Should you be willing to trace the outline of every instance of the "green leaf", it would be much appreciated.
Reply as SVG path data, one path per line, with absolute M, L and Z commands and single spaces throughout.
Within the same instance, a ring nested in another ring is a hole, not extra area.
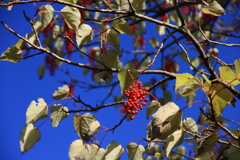
M 170 102 L 164 105 L 165 106 L 160 107 L 156 113 L 152 115 L 154 119 L 152 121 L 151 127 L 149 132 L 153 134 L 150 135 L 152 141 L 153 140 L 157 138 L 160 139 L 165 139 L 170 135 L 181 127 L 182 123 L 181 119 L 182 117 L 182 112 L 176 104 L 172 102 Z
M 185 86 L 191 83 L 192 81 L 193 83 L 194 78 L 195 77 L 188 73 L 184 73 L 176 75 L 176 83 L 175 90 L 176 90 L 180 87 Z
M 64 112 L 64 111 L 68 111 L 68 108 L 66 107 L 64 107 L 60 104 L 56 105 L 55 103 L 52 107 L 50 118 L 51 118 L 52 126 L 53 127 L 57 127 L 60 121 L 67 117 L 68 117 L 69 113 Z
M 53 93 L 52 98 L 54 98 L 56 100 L 60 100 L 66 98 L 69 94 L 69 87 L 67 85 L 63 85 L 63 87 L 58 87 L 56 91 L 55 89 L 54 95 Z
M 89 160 L 91 151 L 91 147 L 87 144 L 85 144 L 82 140 L 78 139 L 78 140 L 73 141 L 70 146 L 68 153 L 69 159 L 72 160 Z
M 12 46 L 10 47 L 6 50 L 4 51 L 0 57 L 0 60 L 9 61 L 15 63 L 19 62 L 22 56 L 22 51 L 18 48 L 16 46 Z
M 113 29 L 109 29 L 109 30 L 101 35 L 102 39 L 112 45 L 115 49 L 115 50 L 120 51 L 120 42 L 118 33 Z
M 65 6 L 67 7 L 64 7 L 61 11 L 62 14 L 65 22 L 66 22 L 69 28 L 75 30 L 73 31 L 77 31 L 77 30 L 79 27 L 80 23 L 81 15 L 78 9 L 76 8 L 72 8 L 74 7 Z
M 148 105 L 146 111 L 146 118 L 149 118 L 152 114 L 154 112 L 160 107 L 159 104 L 160 103 L 155 100 L 152 100 Z
M 96 133 L 97 133 L 100 127 L 100 123 L 97 121 L 96 120 L 93 114 L 89 113 L 85 113 L 82 117 L 80 114 L 75 114 L 74 117 L 74 127 L 80 138 L 84 141 L 88 142 L 91 137 L 92 136 Z
M 129 34 L 127 35 L 132 36 L 130 27 L 128 23 L 123 19 L 116 19 L 118 20 L 114 20 L 113 23 L 113 27 L 122 34 Z
M 145 5 L 145 0 L 133 0 L 132 5 L 136 12 L 139 13 Z
M 121 90 L 122 95 L 123 93 L 123 91 L 128 89 L 130 85 L 132 85 L 133 80 L 131 76 L 129 75 L 128 71 L 130 72 L 134 79 L 138 74 L 138 72 L 134 69 L 132 69 L 130 70 L 125 67 L 124 67 L 119 71 L 118 76 L 118 78 L 120 82 Z
M 91 27 L 92 26 L 90 26 L 86 24 L 81 24 L 77 31 L 76 32 L 76 38 L 77 44 L 80 46 L 81 45 L 89 42 L 92 41 L 93 37 L 93 31 Z
M 224 7 L 223 9 L 222 7 L 216 0 L 212 0 L 207 7 L 203 8 L 202 9 L 203 13 L 208 14 L 210 14 L 216 16 L 220 16 L 225 15 Z
M 180 129 L 174 132 L 174 133 L 169 136 L 168 137 L 166 140 L 166 147 L 165 145 L 166 151 L 166 156 L 169 157 L 169 155 L 173 148 L 181 144 L 182 144 L 183 140 L 184 140 L 183 131 L 184 130 Z
M 103 62 L 107 67 L 112 68 L 116 68 L 118 64 L 118 59 L 119 55 L 117 51 L 115 50 L 106 50 L 108 51 L 104 51 L 102 57 Z M 98 63 L 98 65 L 102 68 L 104 68 L 104 66 L 102 66 L 102 65 Z M 100 54 L 99 56 L 101 56 Z
M 141 145 L 138 145 L 134 142 L 130 142 L 132 143 L 129 143 L 127 147 L 128 155 L 128 160 L 138 160 L 142 159 L 143 153 L 145 152 L 145 148 Z
M 117 141 L 113 141 L 109 143 L 107 147 L 105 156 L 105 160 L 119 160 L 121 157 L 124 151 L 124 149 Z
M 36 44 L 37 41 L 36 36 L 34 32 L 29 33 L 31 34 L 26 34 L 26 36 L 29 42 L 34 43 L 32 44 Z M 36 31 L 37 35 L 39 33 L 42 26 L 42 24 L 40 20 L 36 20 L 38 21 L 34 21 L 33 27 Z
M 166 102 L 171 102 L 172 100 L 172 95 L 170 91 L 166 91 L 163 93 L 163 97 L 165 101 Z
M 187 96 L 193 93 L 200 88 L 201 88 L 202 84 L 203 86 L 203 82 L 202 78 L 198 77 L 194 77 L 196 78 L 189 84 L 181 88 L 178 88 L 177 93 L 179 96 Z
M 129 7 L 130 8 L 128 0 L 121 0 L 119 1 L 120 9 L 123 10 L 129 11 Z
M 196 68 L 198 68 L 200 64 L 200 62 L 199 58 L 193 57 L 195 58 L 192 58 L 190 62 L 191 62 L 192 65 Z M 193 70 L 193 69 L 190 65 L 190 69 Z
M 234 73 L 230 67 L 226 66 L 221 66 L 220 68 L 219 66 L 220 78 L 224 81 L 229 82 L 231 84 L 235 85 L 239 84 L 239 82 L 237 78 L 235 73 Z
M 200 155 L 197 156 L 196 160 L 216 160 L 216 157 L 214 152 L 212 151 L 207 151 L 209 152 L 205 152 Z
M 240 60 L 238 59 L 234 61 L 235 66 L 236 70 L 236 78 L 240 79 Z
M 40 136 L 40 131 L 31 123 L 29 123 L 25 125 L 21 131 L 20 138 L 20 145 L 21 153 L 24 153 L 30 150 L 35 144 L 35 143 L 39 141 L 41 134 Z
M 35 123 L 35 122 L 44 118 L 48 116 L 48 107 L 44 100 L 45 99 L 39 98 L 38 99 L 39 104 L 34 101 L 31 102 L 27 110 L 26 115 L 26 123 Z
M 151 38 L 150 41 L 150 45 L 151 43 L 152 47 L 156 48 L 159 47 L 159 43 L 158 39 L 154 38 Z
M 235 147 L 234 148 L 231 144 L 230 147 L 227 151 L 227 155 L 229 159 L 230 160 L 235 160 L 239 159 L 240 155 L 239 149 Z M 239 147 L 239 143 L 235 141 L 233 141 L 231 142 Z
M 184 119 L 183 124 L 184 130 L 194 133 L 197 133 L 198 131 L 198 127 L 194 119 L 190 117 L 188 117 Z
M 106 149 L 100 148 L 95 144 L 90 144 L 91 150 L 90 156 L 89 160 L 102 160 L 104 156 L 106 151 L 104 150 Z
M 42 29 L 41 27 L 42 31 L 52 20 L 54 12 L 54 8 L 49 4 L 42 6 L 40 10 L 39 9 L 39 14 L 42 24 Z
M 42 79 L 44 76 L 46 68 L 45 65 L 39 65 L 38 68 L 38 75 L 39 79 Z

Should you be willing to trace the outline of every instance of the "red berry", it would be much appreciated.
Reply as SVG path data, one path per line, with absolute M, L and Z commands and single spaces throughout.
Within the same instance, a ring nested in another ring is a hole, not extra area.
M 132 120 L 136 117 L 132 116 L 131 115 L 130 120 Z

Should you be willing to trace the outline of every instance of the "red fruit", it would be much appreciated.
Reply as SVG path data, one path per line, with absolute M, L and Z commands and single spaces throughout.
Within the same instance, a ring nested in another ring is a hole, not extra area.
M 132 116 L 131 115 L 130 120 L 132 120 L 136 117 Z

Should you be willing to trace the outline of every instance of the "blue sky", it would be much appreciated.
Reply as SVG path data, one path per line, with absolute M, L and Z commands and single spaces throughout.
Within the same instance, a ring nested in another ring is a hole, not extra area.
M 36 100 L 43 97 L 48 104 L 54 102 L 52 95 L 55 89 L 63 85 L 57 81 L 60 80 L 70 81 L 69 77 L 58 71 L 52 78 L 47 71 L 42 81 L 38 79 L 37 68 L 39 65 L 44 64 L 44 56 L 38 56 L 20 62 L 16 64 L 5 61 L 0 61 L 0 96 L 0 105 L 1 109 L 0 124 L 1 128 L 0 139 L 1 143 L 0 158 L 7 160 L 48 160 L 53 159 L 64 160 L 68 159 L 68 153 L 69 145 L 75 140 L 79 138 L 74 130 L 73 123 L 73 114 L 63 120 L 57 128 L 52 128 L 50 120 L 37 122 L 35 126 L 40 126 L 41 138 L 30 151 L 21 155 L 19 143 L 20 133 L 26 122 L 26 111 L 28 106 L 32 100 Z M 135 120 L 129 122 L 125 121 L 120 127 L 116 129 L 114 133 L 108 133 L 101 146 L 105 149 L 109 142 L 115 140 L 119 142 L 124 146 L 136 139 L 144 137 L 148 120 L 145 119 L 145 110 L 137 115 Z M 32 3 L 25 6 L 14 6 L 12 11 L 6 11 L 5 8 L 0 8 L 0 20 L 4 22 L 21 35 L 23 36 L 30 31 L 30 26 L 26 21 L 21 10 L 25 9 L 28 16 L 31 17 L 34 13 L 35 9 Z M 93 113 L 103 126 L 110 128 L 119 122 L 121 116 L 118 109 L 109 108 L 102 111 Z M 76 89 L 76 93 L 80 94 L 82 99 L 93 106 L 100 103 L 108 89 L 95 90 L 86 92 L 84 89 Z M 17 42 L 18 38 L 10 33 L 0 24 L 0 53 L 6 50 L 9 46 L 13 45 Z M 239 49 L 235 47 L 231 48 L 221 47 L 220 53 L 220 58 L 223 58 L 228 63 L 233 63 L 235 54 L 238 59 L 238 53 Z M 239 108 L 234 108 L 227 106 L 223 114 L 227 118 L 231 118 L 240 121 L 239 114 Z M 200 113 L 199 108 L 203 104 L 198 104 L 184 110 L 183 118 L 188 117 L 197 118 L 196 113 Z M 75 67 L 69 67 L 70 71 L 78 78 L 92 83 L 89 74 L 88 77 L 82 77 L 82 70 Z M 186 104 L 183 98 L 177 101 L 175 95 L 172 100 L 182 109 Z M 204 96 L 199 90 L 196 100 L 202 100 Z M 74 109 L 76 108 L 71 102 L 67 104 L 68 108 Z M 158 37 L 153 33 L 147 31 L 147 38 L 151 36 Z M 180 69 L 186 66 L 179 58 Z M 149 76 L 140 76 L 140 80 L 145 81 Z M 236 43 L 236 39 L 230 39 L 229 43 Z M 98 138 L 100 142 L 104 134 L 101 134 Z M 120 95 L 118 88 L 113 92 Z M 173 88 L 173 83 L 170 83 L 170 92 Z M 154 76 L 160 81 L 161 76 Z M 124 39 L 123 45 L 128 45 Z M 109 100 L 105 103 L 111 103 L 113 100 Z M 127 159 L 126 153 L 122 159 Z M 63 64 L 62 69 L 68 66 Z M 187 146 L 188 150 L 193 146 Z M 66 101 L 61 103 L 66 105 Z M 143 145 L 147 145 L 144 141 Z M 239 102 L 237 102 L 237 107 Z

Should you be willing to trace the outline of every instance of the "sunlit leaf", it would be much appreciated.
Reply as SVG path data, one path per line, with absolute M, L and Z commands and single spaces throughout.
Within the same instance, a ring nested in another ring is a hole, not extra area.
M 192 81 L 193 83 L 194 78 L 195 77 L 188 73 L 184 73 L 176 75 L 176 83 L 175 90 L 176 90 L 180 87 L 185 86 L 191 83 Z
M 44 76 L 46 68 L 45 65 L 39 65 L 38 68 L 38 75 L 39 79 L 42 79 Z
M 119 1 L 120 5 L 119 3 L 120 7 L 121 8 L 119 9 L 124 10 L 128 11 L 130 7 L 129 4 L 128 0 L 121 0 Z M 129 1 L 131 2 L 132 0 Z
M 67 85 L 63 85 L 63 87 L 58 87 L 56 91 L 55 89 L 54 95 L 53 93 L 52 98 L 56 99 L 54 100 L 59 100 L 65 98 L 69 95 L 69 87 Z
M 198 68 L 200 64 L 200 62 L 199 58 L 193 57 L 195 58 L 192 58 L 190 62 L 191 62 L 192 65 L 196 68 Z M 193 70 L 192 66 L 190 66 L 190 69 Z
M 159 104 L 160 103 L 155 100 L 152 100 L 148 105 L 146 111 L 146 118 L 149 118 L 153 113 L 154 112 L 160 107 Z
M 154 38 L 151 38 L 150 41 L 150 45 L 151 43 L 152 47 L 156 48 L 159 47 L 159 43 L 158 39 Z
M 123 19 L 116 19 L 118 20 L 114 20 L 113 23 L 113 27 L 122 34 L 129 34 L 127 35 L 132 36 L 130 27 L 128 23 Z
M 106 150 L 105 156 L 105 160 L 119 160 L 121 157 L 124 151 L 124 149 L 117 141 L 113 141 L 109 143 Z
M 31 123 L 29 123 L 24 126 L 25 127 L 21 130 L 20 139 L 20 148 L 22 153 L 24 153 L 30 150 L 35 144 L 35 143 L 39 141 L 41 134 L 40 136 L 40 131 Z
M 69 113 L 64 112 L 69 110 L 68 109 L 67 107 L 63 107 L 60 103 L 59 105 L 54 104 L 52 107 L 51 112 L 50 119 L 51 117 L 52 127 L 57 127 L 60 121 L 67 117 L 68 117 Z
M 43 6 L 42 6 L 40 10 L 39 9 L 39 14 L 42 24 L 42 29 L 41 27 L 42 31 L 52 20 L 54 12 L 53 13 L 54 9 L 50 4 L 48 4 Z
M 34 44 L 36 44 L 37 41 L 36 36 L 34 32 L 31 32 L 29 35 L 27 32 L 26 37 L 28 40 L 30 42 Z M 42 24 L 40 20 L 35 20 L 37 21 L 34 21 L 33 27 L 38 35 L 38 33 L 39 33 L 42 26 Z M 29 43 L 28 46 L 30 46 Z
M 22 55 L 22 51 L 18 48 L 16 46 L 12 46 L 10 47 L 5 51 L 4 51 L 0 57 L 0 60 L 9 61 L 15 63 L 16 63 L 20 60 L 21 60 Z
M 100 148 L 95 144 L 90 144 L 91 150 L 90 156 L 89 160 L 102 160 L 104 156 L 106 151 L 104 150 L 106 149 Z
M 183 124 L 184 129 L 193 133 L 197 133 L 198 131 L 198 127 L 194 119 L 190 117 L 188 117 L 184 119 Z
M 81 16 L 79 10 L 79 9 L 67 6 L 65 7 L 61 10 L 61 14 L 62 13 L 65 23 L 66 22 L 69 28 L 75 30 L 73 31 L 77 31 L 78 27 L 79 28 Z
M 149 132 L 152 133 L 148 136 L 152 137 L 149 139 L 153 140 L 157 138 L 160 139 L 165 139 L 171 134 L 180 128 L 182 124 L 181 117 L 182 119 L 182 112 L 176 104 L 172 102 L 170 102 L 164 105 L 165 106 L 160 107 L 156 113 L 152 115 L 154 119 L 152 121 L 151 126 Z
M 216 157 L 214 152 L 212 151 L 207 151 L 209 152 L 204 152 L 200 155 L 197 156 L 196 160 L 216 160 Z
M 27 110 L 26 115 L 26 123 L 35 123 L 35 122 L 44 118 L 48 116 L 48 107 L 44 100 L 45 99 L 39 98 L 37 103 L 34 101 L 31 102 Z
M 76 34 L 76 41 L 79 46 L 81 45 L 89 42 L 92 41 L 93 37 L 93 31 L 91 27 L 92 26 L 90 26 L 86 24 L 81 24 L 79 28 L 77 29 Z
M 73 141 L 70 146 L 68 153 L 69 159 L 72 160 L 88 160 L 90 158 L 91 148 L 88 144 L 85 144 L 82 140 L 78 139 L 78 140 Z
M 166 140 L 166 147 L 165 145 L 166 151 L 166 156 L 169 157 L 169 155 L 173 148 L 181 144 L 183 141 L 184 140 L 183 131 L 184 130 L 180 129 L 174 132 L 169 136 L 168 137 Z
M 130 73 L 133 77 L 134 79 L 138 74 L 138 72 L 134 69 L 132 69 L 130 70 L 125 67 L 124 67 L 119 71 L 118 76 L 118 78 L 120 82 L 121 89 L 121 93 L 123 93 L 124 90 L 127 90 L 132 83 L 133 81 L 132 77 L 129 75 L 129 71 Z
M 225 15 L 225 12 L 221 5 L 215 0 L 212 0 L 209 4 L 209 5 L 204 8 L 202 8 L 203 13 L 208 14 L 210 14 L 216 16 L 220 16 Z
M 238 59 L 234 61 L 235 66 L 236 70 L 236 78 L 240 79 L 240 60 Z
M 145 148 L 141 145 L 138 145 L 134 142 L 130 142 L 132 143 L 129 143 L 127 147 L 128 155 L 128 160 L 138 160 L 142 159 L 143 153 L 145 152 Z
M 237 78 L 235 73 L 234 73 L 230 67 L 226 66 L 222 66 L 220 67 L 219 68 L 220 74 L 220 78 L 224 81 L 228 82 L 234 85 L 240 84 L 239 83 L 239 82 Z
M 203 82 L 202 78 L 198 77 L 194 77 L 196 78 L 189 84 L 181 88 L 178 88 L 177 93 L 179 96 L 184 96 L 184 97 L 189 95 L 191 94 L 200 88 L 201 88 L 202 84 L 203 86 Z

